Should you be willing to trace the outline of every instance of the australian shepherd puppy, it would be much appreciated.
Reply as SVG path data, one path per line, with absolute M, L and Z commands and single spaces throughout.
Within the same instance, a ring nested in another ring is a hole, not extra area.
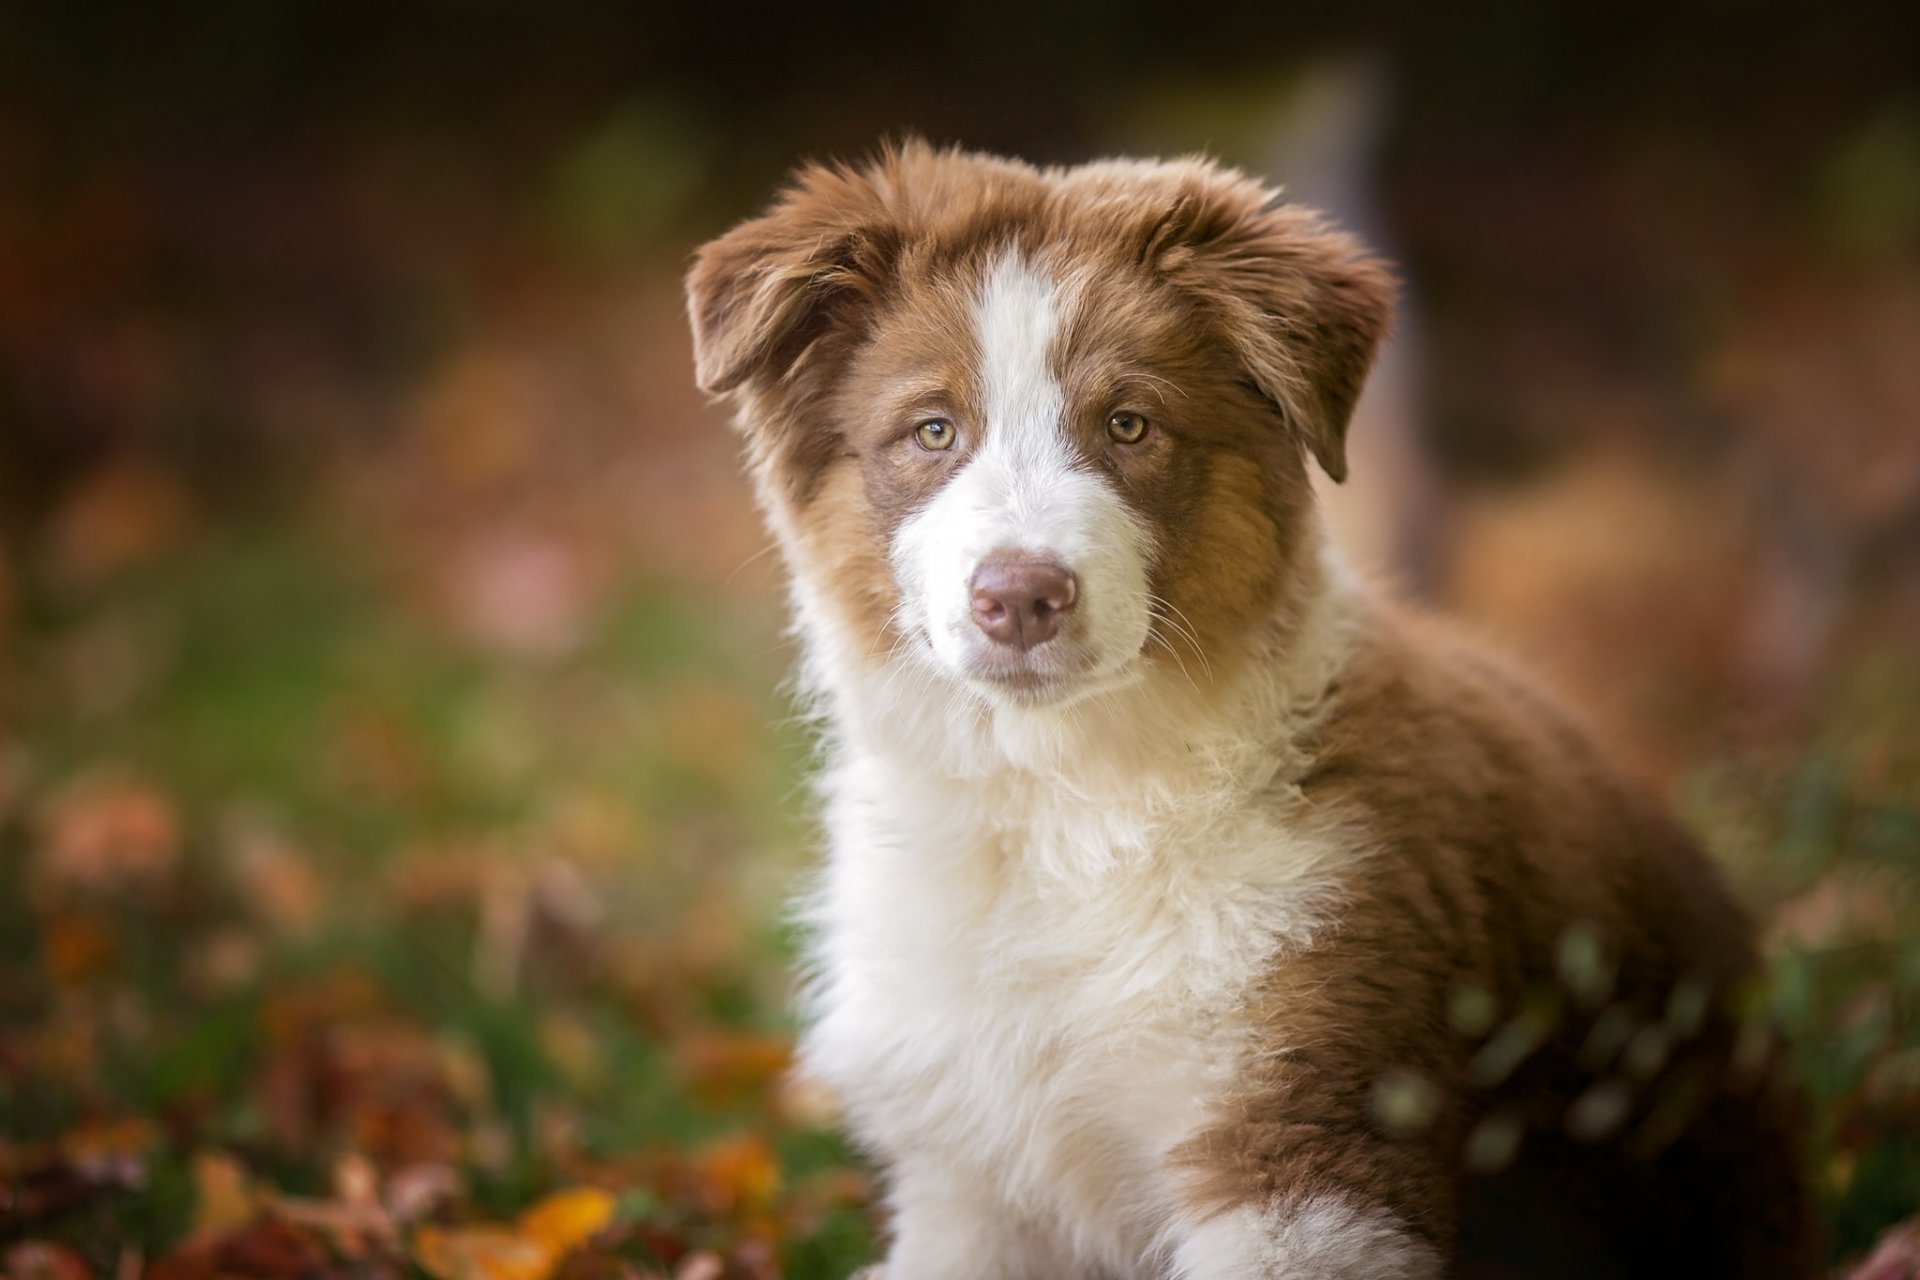
M 688 282 L 698 381 L 735 411 L 760 501 L 789 566 L 806 687 L 823 722 L 826 866 L 807 910 L 813 930 L 804 1066 L 840 1095 L 853 1130 L 885 1170 L 892 1221 L 886 1280 L 1100 1277 L 1795 1276 L 1807 1266 L 1792 1128 L 1765 1038 L 1743 1004 L 1757 963 L 1749 927 L 1692 841 L 1602 757 L 1578 724 L 1509 665 L 1360 587 L 1322 539 L 1307 468 L 1343 478 L 1345 424 L 1392 311 L 1391 277 L 1352 241 L 1253 180 L 1205 161 L 1111 161 L 1058 170 L 909 143 L 860 168 L 808 167 L 770 209 L 701 249 Z

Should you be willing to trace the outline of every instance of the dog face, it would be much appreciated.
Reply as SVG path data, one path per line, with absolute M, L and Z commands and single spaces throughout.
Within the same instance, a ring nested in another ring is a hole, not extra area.
M 1304 456 L 1341 478 L 1345 422 L 1390 311 L 1389 281 L 1345 239 L 1248 180 L 1203 162 L 1111 163 L 1052 171 L 910 144 L 861 171 L 808 168 L 771 212 L 703 248 L 688 283 L 701 385 L 736 397 L 760 493 L 807 598 L 819 601 L 848 648 L 879 664 L 904 658 L 996 704 L 1055 705 L 1122 684 L 1163 663 L 1190 670 L 1217 664 L 1281 599 L 1305 540 L 1311 499 Z

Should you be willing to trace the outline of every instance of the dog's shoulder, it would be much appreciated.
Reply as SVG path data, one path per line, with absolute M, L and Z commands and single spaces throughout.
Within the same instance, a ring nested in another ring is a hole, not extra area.
M 1357 924 L 1370 914 L 1468 948 L 1503 950 L 1505 957 L 1455 955 L 1454 963 L 1512 972 L 1555 956 L 1569 926 L 1597 931 L 1615 952 L 1642 953 L 1723 979 L 1748 969 L 1753 961 L 1747 925 L 1698 843 L 1675 821 L 1652 785 L 1626 769 L 1582 715 L 1547 690 L 1523 666 L 1458 625 L 1378 600 L 1369 601 L 1315 726 L 1299 788 L 1311 809 L 1347 820 L 1375 853 L 1349 879 Z

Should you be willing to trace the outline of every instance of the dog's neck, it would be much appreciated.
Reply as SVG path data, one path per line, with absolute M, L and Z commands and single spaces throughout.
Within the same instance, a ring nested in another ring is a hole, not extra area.
M 1351 576 L 1327 543 L 1315 536 L 1289 578 L 1290 589 L 1258 627 L 1226 652 L 1182 664 L 1168 658 L 1144 666 L 1128 681 L 1056 707 L 996 705 L 933 670 L 918 654 L 897 654 L 884 662 L 869 658 L 835 628 L 801 586 L 794 592 L 806 649 L 802 686 L 820 710 L 834 758 L 855 757 L 955 786 L 1041 787 L 1097 803 L 1151 809 L 1205 795 L 1220 797 L 1287 783 L 1301 763 L 1299 739 L 1313 723 L 1341 661 L 1358 600 Z

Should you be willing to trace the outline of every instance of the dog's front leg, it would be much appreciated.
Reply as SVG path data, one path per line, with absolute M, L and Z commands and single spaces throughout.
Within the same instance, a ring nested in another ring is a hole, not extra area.
M 893 1242 L 883 1266 L 868 1275 L 891 1280 L 1057 1280 L 1075 1274 L 1070 1262 L 1029 1217 L 1016 1209 L 986 1179 L 953 1170 L 921 1157 L 901 1163 L 892 1174 Z
M 1453 1079 L 1454 1052 L 1445 1038 L 1425 1032 L 1438 1019 L 1435 990 L 1396 971 L 1355 963 L 1336 953 L 1305 953 L 1271 974 L 1248 1005 L 1258 1037 L 1234 1088 L 1219 1100 L 1212 1121 L 1171 1154 L 1185 1197 L 1172 1239 L 1178 1280 L 1430 1280 L 1443 1274 L 1457 1226 L 1457 1153 L 1464 1120 Z M 1414 1109 L 1388 1126 L 1381 1099 L 1404 1090 Z
M 1323 1194 L 1250 1203 L 1215 1215 L 1189 1229 L 1177 1250 L 1174 1276 L 1181 1280 L 1432 1280 L 1442 1274 L 1441 1256 L 1433 1244 L 1408 1231 L 1396 1214 L 1338 1194 Z

